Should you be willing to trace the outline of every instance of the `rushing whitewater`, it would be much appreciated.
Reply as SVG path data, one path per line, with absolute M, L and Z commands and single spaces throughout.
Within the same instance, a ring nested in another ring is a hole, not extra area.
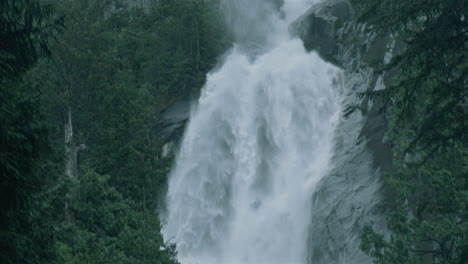
M 280 9 L 265 1 L 255 0 L 233 0 L 225 3 L 228 17 L 238 40 L 220 68 L 210 73 L 198 104 L 193 111 L 175 164 L 171 172 L 167 197 L 167 223 L 163 231 L 166 239 L 176 243 L 179 251 L 179 259 L 185 264 L 306 264 L 307 252 L 308 231 L 311 214 L 311 198 L 318 183 L 331 169 L 330 161 L 333 154 L 334 134 L 339 118 L 340 108 L 340 93 L 339 71 L 333 66 L 326 63 L 314 53 L 306 53 L 302 41 L 289 35 L 287 25 L 310 5 L 310 0 L 286 0 Z M 262 51 L 251 52 L 245 42 L 253 42 Z

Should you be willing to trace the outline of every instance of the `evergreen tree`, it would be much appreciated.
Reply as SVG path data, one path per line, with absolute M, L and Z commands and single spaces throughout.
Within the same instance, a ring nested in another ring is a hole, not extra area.
M 48 51 L 48 44 L 52 33 L 60 28 L 60 19 L 55 18 L 49 6 L 40 5 L 38 1 L 24 0 L 5 0 L 0 3 L 0 157 L 0 174 L 2 178 L 0 185 L 0 263 L 48 263 L 53 257 L 53 226 L 49 219 L 46 186 L 51 177 L 47 170 L 51 153 L 47 136 L 47 124 L 40 110 L 40 105 L 35 91 L 30 89 L 22 80 L 26 71 L 32 67 L 41 54 Z
M 43 136 L 50 146 L 49 150 L 39 151 L 40 154 L 58 154 L 59 158 L 45 157 L 38 164 L 47 167 L 42 171 L 51 175 L 47 181 L 50 190 L 41 189 L 37 195 L 42 197 L 40 209 L 48 209 L 42 222 L 54 228 L 40 228 L 48 242 L 43 244 L 51 254 L 48 263 L 177 263 L 175 245 L 164 242 L 157 213 L 158 201 L 164 193 L 166 178 L 172 159 L 158 156 L 165 139 L 159 137 L 156 128 L 160 118 L 158 113 L 170 103 L 198 92 L 204 82 L 205 74 L 214 65 L 216 58 L 227 46 L 229 39 L 223 38 L 219 10 L 207 1 L 190 1 L 176 0 L 154 1 L 146 6 L 134 5 L 130 2 L 87 0 L 61 0 L 54 2 L 55 12 L 64 18 L 64 28 L 48 46 L 51 58 L 39 60 L 35 67 L 23 75 L 25 91 L 34 91 L 35 114 L 42 113 L 47 122 L 47 133 Z
M 459 0 L 439 1 L 435 0 L 401 1 L 383 0 L 385 1 L 365 0 L 366 1 L 353 1 L 361 14 L 360 21 L 370 23 L 372 31 L 391 32 L 395 39 L 405 44 L 405 49 L 388 64 L 382 67 L 382 72 L 390 76 L 395 76 L 384 90 L 367 93 L 371 97 L 381 97 L 385 103 L 384 109 L 389 125 L 389 137 L 394 144 L 395 171 L 386 175 L 386 180 L 396 193 L 396 203 L 389 218 L 389 228 L 391 232 L 388 238 L 374 232 L 370 225 L 363 229 L 361 248 L 374 258 L 375 263 L 465 263 L 468 258 L 467 252 L 468 244 L 468 198 L 466 194 L 468 189 L 467 128 L 467 82 L 468 70 L 467 49 L 468 31 L 466 2 Z
M 8 78 L 19 77 L 34 64 L 42 53 L 49 54 L 49 42 L 54 34 L 61 28 L 62 22 L 60 18 L 54 16 L 53 9 L 50 5 L 45 5 L 36 0 L 4 0 L 0 2 L 0 41 L 0 79 Z

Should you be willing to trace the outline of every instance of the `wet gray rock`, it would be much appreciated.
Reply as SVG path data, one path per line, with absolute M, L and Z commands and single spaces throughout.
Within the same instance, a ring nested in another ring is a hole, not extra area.
M 355 12 L 352 6 L 348 1 L 342 0 L 334 0 L 330 1 L 325 1 L 315 5 L 309 9 L 306 13 L 290 26 L 290 30 L 292 33 L 301 37 L 307 50 L 315 50 L 326 60 L 336 64 L 340 64 L 336 56 L 339 46 L 339 31 L 345 23 L 352 20 L 355 16 Z
M 384 64 L 386 55 L 388 55 L 389 49 L 396 51 L 394 38 L 388 33 L 373 34 L 366 25 L 356 22 L 356 13 L 351 3 L 347 0 L 326 0 L 313 6 L 301 17 L 291 24 L 290 29 L 291 33 L 298 36 L 304 41 L 304 45 L 307 50 L 313 50 L 317 52 L 326 60 L 343 67 L 350 58 L 359 59 L 360 63 L 375 68 Z M 395 44 L 401 50 L 402 43 Z
M 194 102 L 190 99 L 187 98 L 180 100 L 168 106 L 168 107 L 161 111 L 161 117 L 164 122 L 172 123 L 176 123 L 178 122 L 187 120 L 190 116 L 191 107 L 193 103 Z
M 370 31 L 367 26 L 355 21 L 355 11 L 351 3 L 347 0 L 329 0 L 314 5 L 302 16 L 290 26 L 290 31 L 303 39 L 306 49 L 318 52 L 324 59 L 341 67 L 350 75 L 368 72 L 368 82 L 365 89 L 355 93 L 384 88 L 391 80 L 391 73 L 381 77 L 375 70 L 389 61 L 392 56 L 403 49 L 402 44 L 397 42 L 389 33 L 383 33 L 375 34 Z M 381 113 L 382 105 L 380 101 L 371 102 L 367 97 L 359 102 L 359 107 L 353 106 L 346 109 L 346 116 L 355 110 L 359 110 L 367 117 L 360 135 L 368 140 L 368 147 L 374 154 L 375 165 L 384 170 L 390 170 L 392 166 L 391 162 L 392 156 L 389 144 L 383 140 L 386 127 L 386 122 Z
M 385 207 L 383 187 L 379 174 L 379 170 L 372 166 L 372 155 L 363 143 L 354 146 L 350 149 L 346 148 L 339 150 L 335 158 L 339 160 L 346 156 L 321 183 L 312 199 L 312 216 L 310 225 L 308 262 L 315 264 L 328 264 L 333 263 L 342 264 L 369 264 L 373 261 L 358 248 L 360 243 L 359 232 L 369 220 L 385 227 Z M 352 152 L 351 156 L 343 152 Z
M 170 105 L 160 112 L 161 118 L 157 128 L 157 132 L 158 136 L 165 138 L 170 138 L 176 134 L 183 130 L 185 124 L 188 120 L 190 116 L 191 108 L 194 103 L 192 99 L 186 98 L 178 101 Z
M 394 79 L 395 71 L 381 75 L 376 69 L 390 61 L 391 57 L 404 50 L 404 45 L 400 43 L 389 33 L 372 33 L 366 25 L 359 23 L 355 20 L 355 11 L 348 0 L 326 0 L 313 6 L 302 16 L 290 26 L 290 32 L 300 37 L 304 42 L 305 48 L 310 51 L 314 50 L 324 59 L 339 66 L 343 69 L 349 93 L 345 99 L 347 106 L 344 110 L 342 122 L 337 132 L 337 142 L 333 164 L 337 166 L 321 181 L 312 199 L 312 216 L 310 226 L 309 249 L 308 262 L 316 264 L 342 263 L 357 264 L 369 264 L 373 261 L 359 249 L 359 234 L 362 226 L 368 223 L 375 223 L 380 233 L 386 233 L 386 214 L 392 206 L 392 191 L 384 184 L 381 176 L 383 171 L 393 170 L 391 144 L 385 138 L 387 123 L 382 113 L 382 102 L 378 100 L 373 101 L 359 95 L 367 91 L 383 89 Z M 359 124 L 361 129 L 352 129 Z

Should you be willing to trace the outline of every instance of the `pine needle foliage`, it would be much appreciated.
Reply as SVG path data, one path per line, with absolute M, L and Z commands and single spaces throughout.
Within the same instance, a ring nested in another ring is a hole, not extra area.
M 468 74 L 468 29 L 466 0 L 426 0 L 404 1 L 385 0 L 381 1 L 366 0 L 353 2 L 358 10 L 360 22 L 367 23 L 371 31 L 392 34 L 395 40 L 404 46 L 404 50 L 392 59 L 390 63 L 381 67 L 380 72 L 391 77 L 385 89 L 380 91 L 365 93 L 372 98 L 380 98 L 384 101 L 383 111 L 389 123 L 388 136 L 393 143 L 395 168 L 385 176 L 386 182 L 395 190 L 395 205 L 391 210 L 388 223 L 389 234 L 385 235 L 376 233 L 370 224 L 363 229 L 361 248 L 373 258 L 375 263 L 389 264 L 404 263 L 450 263 L 457 264 L 466 263 L 468 248 L 468 154 L 467 150 L 468 112 L 467 106 L 468 100 L 467 78 Z

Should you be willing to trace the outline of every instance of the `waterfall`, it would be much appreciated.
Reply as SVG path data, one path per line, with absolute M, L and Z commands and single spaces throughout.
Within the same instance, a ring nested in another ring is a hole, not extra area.
M 285 0 L 281 7 L 266 0 L 232 0 L 225 3 L 226 17 L 236 36 L 237 42 L 226 56 L 222 65 L 208 74 L 207 79 L 197 106 L 192 112 L 182 143 L 169 179 L 166 222 L 163 232 L 165 239 L 177 244 L 180 261 L 184 264 L 305 264 L 307 260 L 307 249 L 309 224 L 313 213 L 311 202 L 314 191 L 320 180 L 332 170 L 332 157 L 334 153 L 335 132 L 340 118 L 342 94 L 339 69 L 323 61 L 317 54 L 305 52 L 302 41 L 288 34 L 288 25 L 312 4 L 306 0 Z M 254 51 L 249 46 L 261 47 Z

